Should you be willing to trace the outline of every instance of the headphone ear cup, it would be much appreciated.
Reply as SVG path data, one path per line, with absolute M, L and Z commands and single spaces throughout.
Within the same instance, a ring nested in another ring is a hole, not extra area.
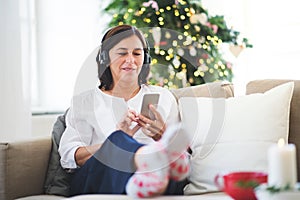
M 150 47 L 148 42 L 145 38 L 146 48 L 145 50 L 144 53 L 145 51 L 144 56 L 144 62 L 142 63 L 147 64 L 151 64 L 151 61 L 152 59 L 149 53 L 150 51 Z
M 99 62 L 101 66 L 103 69 L 104 70 L 107 66 L 109 62 L 108 57 L 107 51 L 106 50 L 102 50 L 104 51 L 101 51 L 99 58 Z
M 150 64 L 152 59 L 149 53 L 145 53 L 144 58 L 144 63 L 142 64 Z

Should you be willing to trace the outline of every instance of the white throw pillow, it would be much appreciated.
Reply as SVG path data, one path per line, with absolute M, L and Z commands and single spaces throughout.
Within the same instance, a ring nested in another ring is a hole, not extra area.
M 196 194 L 218 190 L 214 184 L 214 179 L 217 174 L 235 171 L 258 171 L 267 172 L 267 151 L 271 144 L 276 143 L 281 138 L 288 139 L 290 105 L 294 84 L 293 82 L 288 82 L 272 89 L 264 93 L 260 93 L 243 96 L 229 98 L 183 97 L 179 99 L 179 107 L 184 129 L 190 134 L 193 139 L 191 145 L 192 154 L 191 159 L 191 174 L 189 178 L 191 182 L 185 189 L 185 194 Z

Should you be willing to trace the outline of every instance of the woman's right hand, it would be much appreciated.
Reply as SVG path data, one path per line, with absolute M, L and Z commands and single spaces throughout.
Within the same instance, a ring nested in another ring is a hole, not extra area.
M 133 127 L 131 127 L 133 122 L 138 122 L 138 117 L 137 113 L 133 110 L 131 110 L 129 109 L 127 113 L 123 119 L 117 124 L 117 129 L 120 130 L 121 130 L 131 136 L 132 136 L 141 128 L 139 124 L 137 124 Z
M 142 127 L 142 131 L 147 135 L 156 141 L 160 140 L 160 139 L 165 131 L 166 129 L 166 124 L 163 118 L 156 108 L 152 105 L 150 105 L 150 109 L 154 115 L 154 119 L 150 119 L 142 115 L 139 115 L 138 120 L 139 125 Z

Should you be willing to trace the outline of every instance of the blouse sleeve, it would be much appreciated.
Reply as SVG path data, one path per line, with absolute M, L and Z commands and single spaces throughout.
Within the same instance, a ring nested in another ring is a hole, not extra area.
M 78 148 L 83 146 L 87 146 L 90 145 L 92 138 L 93 132 L 93 128 L 87 123 L 85 119 L 80 112 L 80 111 L 85 109 L 80 106 L 81 105 L 75 104 L 74 105 L 74 100 L 73 98 L 73 102 L 66 117 L 66 128 L 61 138 L 59 148 L 58 150 L 61 157 L 60 163 L 63 168 L 68 168 L 70 169 L 77 168 L 77 165 L 75 159 L 75 153 Z

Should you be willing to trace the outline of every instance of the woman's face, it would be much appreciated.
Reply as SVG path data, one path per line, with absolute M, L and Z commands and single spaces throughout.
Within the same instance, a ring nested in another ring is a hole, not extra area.
M 137 83 L 138 77 L 142 67 L 144 58 L 144 54 L 143 45 L 140 39 L 135 35 L 129 37 L 122 40 L 118 43 L 109 51 L 110 61 L 110 67 L 114 83 L 114 84 L 125 83 Z

